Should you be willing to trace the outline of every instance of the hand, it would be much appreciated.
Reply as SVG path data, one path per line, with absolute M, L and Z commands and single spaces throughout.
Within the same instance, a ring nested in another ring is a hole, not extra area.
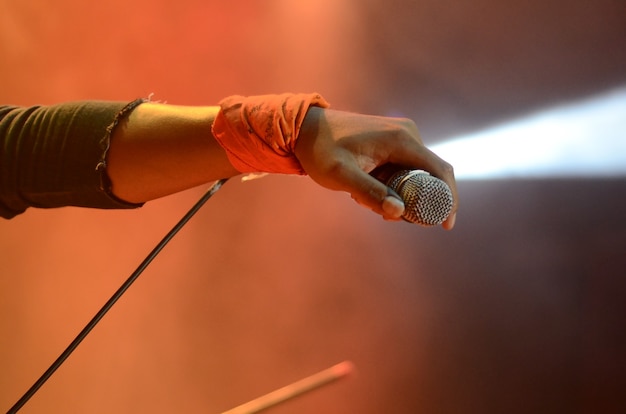
M 372 116 L 312 107 L 307 114 L 295 148 L 295 154 L 307 174 L 316 182 L 326 188 L 350 193 L 353 199 L 389 220 L 400 220 L 404 207 L 395 197 L 389 195 L 387 186 L 369 174 L 376 168 L 389 163 L 424 170 L 447 183 L 451 190 L 454 198 L 452 213 L 442 225 L 447 230 L 453 229 L 458 205 L 457 190 L 452 166 L 424 146 L 414 122 L 408 119 Z

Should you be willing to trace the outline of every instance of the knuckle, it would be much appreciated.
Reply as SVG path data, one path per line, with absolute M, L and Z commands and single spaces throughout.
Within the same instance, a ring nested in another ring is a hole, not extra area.
M 371 184 L 370 183 L 367 189 L 366 188 L 366 192 L 372 201 L 373 202 L 378 203 L 382 202 L 387 194 L 386 189 L 382 190 L 379 185 Z
M 453 181 L 455 176 L 454 168 L 452 165 L 446 162 L 445 161 L 444 170 L 444 174 L 451 178 Z
M 422 139 L 419 132 L 417 126 L 414 121 L 408 118 L 400 118 L 400 132 L 399 136 L 406 140 L 418 142 L 421 146 L 422 142 Z
M 453 176 L 454 174 L 454 168 L 451 164 L 444 160 L 442 160 L 441 163 L 441 169 L 443 173 Z

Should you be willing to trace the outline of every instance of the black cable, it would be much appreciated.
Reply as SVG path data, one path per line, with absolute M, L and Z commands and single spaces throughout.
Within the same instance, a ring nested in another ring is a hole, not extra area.
M 139 266 L 114 294 L 97 313 L 70 344 L 35 383 L 28 390 L 8 411 L 7 414 L 14 414 L 18 412 L 39 389 L 65 361 L 104 316 L 120 298 L 165 246 L 193 216 L 221 187 L 228 179 L 221 179 L 214 184 L 209 189 L 200 199 L 158 244 Z

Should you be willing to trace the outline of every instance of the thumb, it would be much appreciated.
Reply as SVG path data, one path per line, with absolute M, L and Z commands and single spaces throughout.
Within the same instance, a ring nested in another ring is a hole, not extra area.
M 386 219 L 393 220 L 400 220 L 405 208 L 403 200 L 397 193 L 380 181 L 371 175 L 357 168 L 353 169 L 346 169 L 342 171 L 342 178 L 345 188 L 356 202 L 364 206 L 381 215 Z

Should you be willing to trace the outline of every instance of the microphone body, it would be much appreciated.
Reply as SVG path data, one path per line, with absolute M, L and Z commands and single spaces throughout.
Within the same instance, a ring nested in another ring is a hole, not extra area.
M 384 174 L 384 179 L 378 178 L 399 195 L 405 205 L 405 210 L 402 217 L 405 221 L 428 227 L 438 225 L 444 222 L 451 212 L 453 204 L 453 198 L 452 193 L 448 185 L 443 181 L 422 170 L 399 169 L 392 173 Z

